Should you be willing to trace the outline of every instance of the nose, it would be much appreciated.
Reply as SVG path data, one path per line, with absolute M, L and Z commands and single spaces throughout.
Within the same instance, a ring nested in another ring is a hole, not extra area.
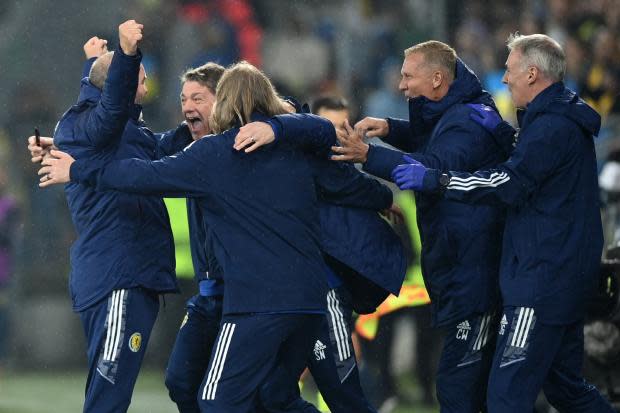
M 505 72 L 502 78 L 502 83 L 507 84 L 508 84 L 507 72 Z
M 399 81 L 399 86 L 398 86 L 400 91 L 406 91 L 407 89 L 406 83 L 404 79 L 401 79 L 400 83 Z
M 182 102 L 182 108 L 183 112 L 190 112 L 194 110 L 194 106 L 189 98 L 184 102 Z

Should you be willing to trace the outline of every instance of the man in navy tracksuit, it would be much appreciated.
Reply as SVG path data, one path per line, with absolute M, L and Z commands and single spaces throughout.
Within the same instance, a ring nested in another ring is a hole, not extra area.
M 208 223 L 204 220 L 197 199 L 187 197 L 187 213 L 190 232 L 190 242 L 192 261 L 199 292 L 187 302 L 187 312 L 179 330 L 167 365 L 165 381 L 170 397 L 177 405 L 180 412 L 186 413 L 199 411 L 197 398 L 198 390 L 208 366 L 211 350 L 214 346 L 221 321 L 224 289 L 223 278 L 223 270 L 213 255 L 213 239 L 208 236 L 209 230 Z M 188 70 L 182 75 L 181 108 L 192 140 L 197 140 L 210 133 L 208 120 L 215 100 L 216 86 L 225 69 L 221 66 L 213 63 L 208 63 L 200 67 Z M 170 135 L 178 132 L 172 131 L 164 134 L 163 141 Z
M 500 251 L 497 247 L 500 243 L 504 218 L 503 209 L 489 206 L 471 206 L 444 199 L 433 194 L 416 194 L 417 217 L 422 243 L 422 272 L 431 300 L 433 325 L 446 328 L 446 338 L 437 374 L 437 393 L 442 412 L 478 412 L 484 405 L 487 378 L 493 351 L 493 338 L 496 332 L 494 319 L 498 304 L 498 274 Z M 442 169 L 459 169 L 473 171 L 482 167 L 494 165 L 506 158 L 509 144 L 497 140 L 470 118 L 471 109 L 467 103 L 482 103 L 494 107 L 491 96 L 482 89 L 477 77 L 457 58 L 453 49 L 441 42 L 429 41 L 406 50 L 400 87 L 409 99 L 410 121 L 367 118 L 356 124 L 356 129 L 365 129 L 369 136 L 380 136 L 386 142 L 404 151 L 411 152 L 408 156 Z M 334 148 L 334 152 L 343 154 L 333 159 L 364 162 L 364 170 L 389 180 L 394 167 L 403 162 L 403 152 L 375 145 L 364 144 L 356 134 L 341 134 L 341 148 Z
M 401 242 L 389 225 L 373 210 L 338 206 L 320 202 L 320 212 L 323 250 L 328 268 L 328 313 L 321 334 L 315 342 L 314 351 L 309 360 L 308 367 L 324 400 L 332 413 L 363 412 L 376 412 L 366 398 L 360 384 L 359 373 L 351 335 L 353 324 L 353 309 L 359 314 L 373 313 L 389 293 L 399 294 L 406 271 L 407 264 Z M 313 103 L 313 111 L 331 121 L 335 127 L 341 127 L 348 114 L 346 101 L 326 97 Z M 382 205 L 380 209 L 387 209 L 392 205 Z
M 187 207 L 192 259 L 199 290 L 198 294 L 187 301 L 187 313 L 172 350 L 166 372 L 166 384 L 171 398 L 179 407 L 181 412 L 193 412 L 198 411 L 196 396 L 198 388 L 208 364 L 210 351 L 196 351 L 196 349 L 208 349 L 212 348 L 216 338 L 222 313 L 223 285 L 221 268 L 213 256 L 211 242 L 206 241 L 207 228 L 195 199 L 187 198 Z M 181 107 L 186 120 L 175 129 L 162 133 L 156 133 L 158 156 L 171 155 L 181 150 L 195 140 L 201 138 L 209 133 L 208 120 L 215 98 L 215 87 L 224 70 L 222 66 L 212 63 L 208 63 L 203 66 L 186 71 L 182 77 Z M 88 78 L 91 68 L 97 57 L 107 52 L 107 40 L 93 37 L 84 45 L 87 60 L 83 68 L 81 88 L 85 94 L 92 90 L 92 85 Z M 33 162 L 39 162 L 40 158 L 48 153 L 53 144 L 53 139 L 42 137 L 40 146 L 35 144 L 34 137 L 31 136 L 29 148 L 33 157 Z
M 174 269 L 174 247 L 167 214 L 162 199 L 155 197 L 96 191 L 84 185 L 72 183 L 66 186 L 65 191 L 78 237 L 71 250 L 71 268 L 70 287 L 74 310 L 80 314 L 87 339 L 89 371 L 84 412 L 126 412 L 159 306 L 158 294 L 177 291 Z M 144 69 L 140 65 L 141 55 L 137 48 L 143 26 L 131 20 L 119 26 L 120 48 L 112 55 L 104 55 L 94 67 L 94 82 L 82 87 L 78 103 L 64 114 L 57 127 L 54 137 L 56 145 L 79 159 L 100 161 L 133 157 L 152 160 L 156 155 L 156 138 L 143 128 L 138 118 L 141 109 L 136 105 L 146 93 Z M 139 72 L 140 76 L 125 76 L 129 72 Z M 109 71 L 103 69 L 109 63 Z
M 540 389 L 560 412 L 613 412 L 612 408 L 596 389 L 582 378 L 583 348 L 583 321 L 588 298 L 597 284 L 599 264 L 603 242 L 598 199 L 597 171 L 593 139 L 600 127 L 600 116 L 562 83 L 566 67 L 564 52 L 559 44 L 546 35 L 513 36 L 508 41 L 510 51 L 503 80 L 509 87 L 515 107 L 525 109 L 518 114 L 520 128 L 514 153 L 507 161 L 493 168 L 472 173 L 454 172 L 416 163 L 400 166 L 393 173 L 400 188 L 425 190 L 444 189 L 444 199 L 477 204 L 497 204 L 509 207 L 503 240 L 500 281 L 504 309 L 488 388 L 488 406 L 490 413 L 531 412 Z M 481 123 L 498 134 L 510 135 L 515 131 L 490 111 L 481 110 Z
M 308 168 L 318 159 L 309 159 L 285 142 L 277 142 L 268 150 L 247 154 L 233 151 L 231 146 L 238 129 L 233 128 L 223 134 L 198 141 L 176 156 L 149 163 L 138 160 L 115 162 L 102 171 L 98 181 L 122 190 L 171 195 L 190 194 L 198 198 L 215 241 L 215 256 L 222 265 L 226 279 L 224 314 L 220 334 L 201 393 L 201 407 L 233 411 L 246 409 L 254 393 L 275 362 L 273 348 L 282 348 L 276 357 L 290 369 L 289 377 L 299 374 L 306 361 L 305 345 L 310 351 L 314 332 L 324 318 L 326 289 L 323 263 L 319 248 L 318 215 L 314 185 L 315 178 L 321 182 L 320 190 L 324 198 L 333 202 L 345 203 L 354 201 L 358 206 L 373 205 L 382 197 L 392 197 L 382 186 L 368 185 L 367 179 L 348 168 L 341 168 L 324 160 L 319 167 Z M 333 127 L 321 119 L 307 115 L 313 123 L 293 130 L 291 134 L 299 136 L 310 130 L 328 139 L 326 150 L 335 138 Z M 73 170 L 75 179 L 96 178 L 98 173 L 87 172 L 93 164 L 78 162 Z M 246 381 L 237 382 L 242 370 Z M 243 260 L 233 258 L 241 253 Z

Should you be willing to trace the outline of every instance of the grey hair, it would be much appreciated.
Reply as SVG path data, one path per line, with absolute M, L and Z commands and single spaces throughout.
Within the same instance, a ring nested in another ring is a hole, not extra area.
M 114 52 L 110 51 L 98 57 L 93 64 L 90 70 L 89 75 L 89 79 L 91 84 L 100 89 L 103 90 L 104 85 L 113 56 Z
M 547 78 L 555 82 L 563 80 L 566 72 L 566 59 L 564 51 L 558 42 L 546 35 L 542 34 L 522 35 L 517 32 L 510 35 L 507 41 L 507 46 L 510 51 L 517 50 L 521 52 L 522 56 L 521 63 L 526 68 L 532 66 L 536 67 Z

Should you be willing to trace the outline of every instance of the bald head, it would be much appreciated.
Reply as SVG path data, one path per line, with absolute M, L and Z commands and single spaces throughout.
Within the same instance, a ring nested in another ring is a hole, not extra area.
M 97 58 L 93 64 L 89 73 L 89 79 L 91 84 L 103 91 L 111 63 L 113 58 L 114 52 L 108 52 Z M 134 102 L 137 104 L 141 104 L 148 93 L 148 89 L 146 85 L 146 73 L 142 64 L 140 68 L 138 76 L 138 82 Z
M 113 56 L 114 52 L 110 51 L 98 57 L 93 64 L 89 73 L 89 79 L 91 84 L 102 90 L 106 80 L 108 72 Z

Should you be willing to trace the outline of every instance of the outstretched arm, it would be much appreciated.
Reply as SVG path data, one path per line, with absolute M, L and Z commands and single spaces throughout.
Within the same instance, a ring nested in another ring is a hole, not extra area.
M 445 190 L 444 196 L 449 199 L 470 203 L 480 203 L 516 206 L 525 202 L 533 191 L 571 156 L 575 142 L 560 131 L 551 132 L 544 129 L 546 120 L 541 120 L 539 125 L 532 124 L 529 129 L 530 133 L 523 137 L 508 160 L 494 168 L 471 173 L 451 171 L 442 177 L 441 172 L 418 162 L 410 162 L 396 167 L 393 172 L 393 179 L 401 189 L 411 189 L 421 191 Z
M 245 148 L 245 152 L 252 152 L 260 147 L 275 141 L 284 141 L 305 151 L 327 159 L 331 146 L 335 144 L 336 136 L 334 126 L 327 120 L 316 115 L 301 113 L 303 114 L 289 114 L 279 115 L 262 122 L 253 122 L 242 127 L 236 137 L 234 147 L 237 151 Z
M 352 164 L 340 163 L 312 157 L 310 161 L 313 168 L 318 195 L 322 200 L 337 205 L 369 209 L 378 211 L 386 209 L 392 205 L 393 199 L 392 191 L 385 185 L 356 169 Z
M 60 151 L 52 151 L 53 158 L 45 159 L 39 172 L 41 179 L 40 187 L 46 187 L 54 184 L 72 182 L 80 183 L 95 187 L 98 191 L 115 190 L 124 192 L 171 197 L 197 197 L 206 194 L 210 188 L 209 181 L 210 173 L 207 164 L 204 160 L 208 153 L 204 148 L 193 148 L 192 144 L 189 148 L 173 156 L 166 157 L 156 161 L 150 161 L 138 159 L 129 159 L 106 162 L 96 162 L 89 159 L 81 159 L 76 161 L 69 155 Z

